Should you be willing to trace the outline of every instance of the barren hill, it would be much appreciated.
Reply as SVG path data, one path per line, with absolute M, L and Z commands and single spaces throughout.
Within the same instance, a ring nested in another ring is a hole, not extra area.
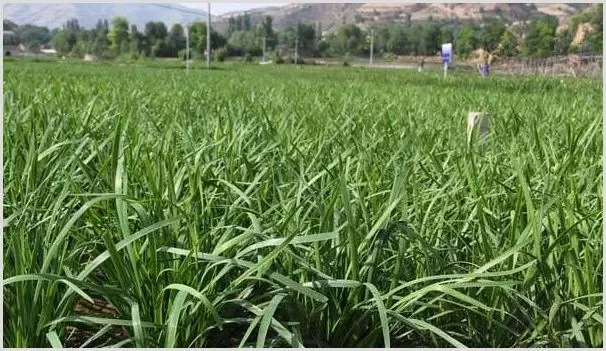
M 140 3 L 10 3 L 3 6 L 3 19 L 12 21 L 20 25 L 29 24 L 47 27 L 51 29 L 60 27 L 69 19 L 76 18 L 81 26 L 88 28 L 94 27 L 99 19 L 105 19 L 110 20 L 115 17 L 120 16 L 126 17 L 130 24 L 136 24 L 141 30 L 147 21 L 162 21 L 168 26 L 177 23 L 185 23 L 199 19 L 205 21 L 205 11 L 196 10 L 176 4 Z
M 555 16 L 563 23 L 568 17 L 592 5 L 590 4 L 538 4 L 508 3 L 476 4 L 458 3 L 454 4 L 376 3 L 298 3 L 285 6 L 264 8 L 247 11 L 253 24 L 258 23 L 263 17 L 268 15 L 273 17 L 274 26 L 279 29 L 295 25 L 299 22 L 321 25 L 322 31 L 329 31 L 344 23 L 355 23 L 362 27 L 377 25 L 393 22 L 399 23 L 437 21 L 452 21 L 456 22 L 481 21 L 493 18 L 500 18 L 510 23 L 520 21 L 527 21 L 547 14 Z M 243 12 L 233 12 L 218 17 L 215 21 L 215 27 L 220 31 L 224 31 L 227 27 L 227 19 L 243 14 Z

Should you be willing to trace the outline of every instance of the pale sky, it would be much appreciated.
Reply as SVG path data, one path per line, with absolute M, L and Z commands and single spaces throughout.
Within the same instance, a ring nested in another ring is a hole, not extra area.
M 221 15 L 229 12 L 238 11 L 242 11 L 252 9 L 265 7 L 280 6 L 286 5 L 287 3 L 276 2 L 254 3 L 222 3 L 218 2 L 214 3 L 211 2 L 211 14 L 216 15 Z M 181 5 L 198 9 L 207 10 L 207 3 L 182 3 Z

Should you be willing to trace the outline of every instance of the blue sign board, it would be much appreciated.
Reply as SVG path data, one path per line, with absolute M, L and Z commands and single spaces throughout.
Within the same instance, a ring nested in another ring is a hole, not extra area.
M 452 63 L 452 44 L 450 43 L 445 43 L 447 44 L 442 44 L 442 48 L 441 53 L 442 63 L 445 64 L 451 65 Z

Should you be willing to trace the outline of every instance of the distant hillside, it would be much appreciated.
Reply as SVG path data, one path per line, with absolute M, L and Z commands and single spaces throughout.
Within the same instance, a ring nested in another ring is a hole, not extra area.
M 466 4 L 462 3 L 454 4 L 427 4 L 401 3 L 397 4 L 361 3 L 298 3 L 285 6 L 264 8 L 247 11 L 251 18 L 252 23 L 258 23 L 266 15 L 272 16 L 274 26 L 279 29 L 295 25 L 299 22 L 316 23 L 321 26 L 323 31 L 329 31 L 344 23 L 355 23 L 361 27 L 365 27 L 395 22 L 397 23 L 437 21 L 452 21 L 456 22 L 481 21 L 492 18 L 500 18 L 510 23 L 530 20 L 546 14 L 556 16 L 563 23 L 570 16 L 592 5 L 590 4 L 532 4 L 510 3 Z M 233 12 L 218 17 L 215 21 L 215 27 L 220 31 L 224 31 L 227 27 L 227 20 L 232 16 L 236 16 L 244 12 Z
M 78 19 L 80 25 L 89 28 L 94 27 L 99 19 L 111 19 L 118 16 L 126 17 L 130 24 L 134 24 L 142 29 L 147 21 L 162 21 L 169 27 L 176 23 L 185 23 L 199 19 L 206 20 L 205 16 L 206 12 L 174 4 L 116 3 L 42 3 L 36 4 L 20 3 L 4 4 L 4 18 L 12 21 L 20 25 L 29 24 L 48 27 L 50 29 L 61 27 L 69 19 L 74 18 Z

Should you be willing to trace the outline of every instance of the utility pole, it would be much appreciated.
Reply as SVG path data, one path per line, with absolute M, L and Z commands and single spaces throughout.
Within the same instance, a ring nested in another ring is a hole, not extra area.
M 295 56 L 294 61 L 295 59 L 295 65 L 297 64 L 298 60 L 298 35 L 295 41 Z
M 211 24 L 210 3 L 208 3 L 208 7 L 207 32 L 207 41 L 206 45 L 207 55 L 207 68 L 210 69 L 210 42 Z
M 373 63 L 374 45 L 374 29 L 371 30 L 371 35 L 370 52 L 370 64 L 372 67 Z
M 264 35 L 263 40 L 263 61 L 265 64 L 266 60 L 266 38 Z
M 189 26 L 187 23 L 185 26 L 186 45 L 186 52 L 185 56 L 186 60 L 186 75 L 188 75 L 189 71 L 189 56 L 190 52 L 189 39 Z

